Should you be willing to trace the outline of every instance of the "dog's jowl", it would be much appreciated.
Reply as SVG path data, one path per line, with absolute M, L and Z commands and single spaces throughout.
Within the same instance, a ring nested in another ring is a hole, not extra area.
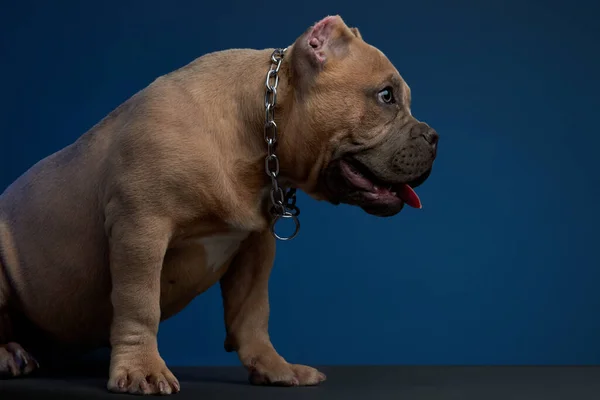
M 348 27 L 339 16 L 330 16 L 313 25 L 286 48 L 258 50 L 227 50 L 202 56 L 182 68 L 161 77 L 122 104 L 72 144 L 36 163 L 0 195 L 0 373 L 6 376 L 26 375 L 44 366 L 44 349 L 55 344 L 82 352 L 110 344 L 111 358 L 107 387 L 114 392 L 170 394 L 180 390 L 180 384 L 160 356 L 157 341 L 159 322 L 179 312 L 196 296 L 218 283 L 223 294 L 226 351 L 235 351 L 253 383 L 291 386 L 320 384 L 326 377 L 314 368 L 289 363 L 274 349 L 267 332 L 269 309 L 267 284 L 273 263 L 276 241 L 270 226 L 274 218 L 289 212 L 282 195 L 293 187 L 319 200 L 356 205 L 378 217 L 397 215 L 405 205 L 419 209 L 422 204 L 414 189 L 429 177 L 436 154 L 438 133 L 411 115 L 411 91 L 384 53 L 364 41 L 358 29 Z M 265 103 L 265 78 L 270 73 L 278 94 Z M 265 126 L 278 129 L 276 140 L 265 134 Z

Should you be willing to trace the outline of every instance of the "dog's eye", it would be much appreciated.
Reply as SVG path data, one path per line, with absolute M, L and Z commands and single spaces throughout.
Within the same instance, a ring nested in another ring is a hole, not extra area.
M 387 104 L 391 104 L 395 102 L 394 96 L 393 93 L 393 89 L 390 87 L 386 87 L 378 93 L 378 96 L 379 100 Z

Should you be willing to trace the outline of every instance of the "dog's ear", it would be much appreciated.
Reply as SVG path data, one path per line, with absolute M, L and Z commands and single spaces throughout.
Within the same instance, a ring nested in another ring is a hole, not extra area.
M 355 36 L 360 39 L 362 39 L 362 36 L 360 32 L 357 27 L 354 27 L 350 28 L 350 29 Z
M 293 53 L 294 63 L 301 74 L 305 74 L 311 72 L 320 71 L 330 59 L 343 56 L 348 50 L 350 41 L 357 36 L 345 23 L 339 15 L 327 17 L 318 22 L 306 31 L 303 35 L 298 38 L 294 44 Z

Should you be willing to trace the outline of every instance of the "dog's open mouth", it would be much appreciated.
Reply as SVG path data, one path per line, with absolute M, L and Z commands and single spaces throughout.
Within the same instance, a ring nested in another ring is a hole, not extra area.
M 422 208 L 421 202 L 419 197 L 410 185 L 404 183 L 398 184 L 387 183 L 380 180 L 366 167 L 357 161 L 353 159 L 351 160 L 340 160 L 340 166 L 342 174 L 348 183 L 358 190 L 362 192 L 365 198 L 371 201 L 378 203 L 395 204 L 404 203 L 413 208 Z

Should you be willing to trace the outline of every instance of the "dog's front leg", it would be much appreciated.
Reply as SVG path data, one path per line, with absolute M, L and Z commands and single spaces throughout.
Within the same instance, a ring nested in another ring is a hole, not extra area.
M 112 349 L 109 380 L 107 386 L 112 392 L 128 392 L 134 394 L 168 394 L 179 391 L 179 383 L 167 367 L 158 352 L 157 335 L 160 318 L 160 280 L 163 261 L 170 237 L 170 228 L 169 223 L 159 219 L 130 215 L 119 218 L 110 228 L 110 266 L 112 281 L 112 292 L 113 318 L 111 326 L 110 339 Z
M 268 281 L 273 264 L 275 252 L 275 240 L 268 231 L 252 234 L 244 242 L 238 254 L 232 262 L 227 272 L 220 281 L 224 305 L 227 336 L 225 342 L 226 351 L 236 351 L 243 365 L 248 369 L 250 381 L 255 384 L 265 384 L 290 386 L 303 385 L 315 385 L 325 380 L 325 375 L 313 368 L 301 365 L 289 364 L 275 350 L 270 340 L 268 332 L 269 305 L 268 292 Z

